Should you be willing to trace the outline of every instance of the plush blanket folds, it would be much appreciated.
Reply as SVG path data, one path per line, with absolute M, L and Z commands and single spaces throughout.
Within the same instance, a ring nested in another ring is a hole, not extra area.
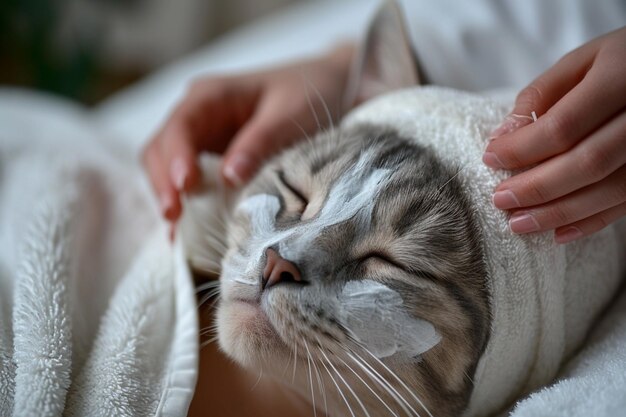
M 138 165 L 124 150 L 107 147 L 105 131 L 90 122 L 88 114 L 63 102 L 6 90 L 0 98 L 0 416 L 184 416 L 191 400 L 197 373 L 197 324 L 195 299 L 191 281 L 180 248 L 171 248 L 146 195 Z

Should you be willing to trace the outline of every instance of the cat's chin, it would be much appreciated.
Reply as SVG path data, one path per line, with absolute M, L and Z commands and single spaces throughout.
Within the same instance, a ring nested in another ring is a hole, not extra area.
M 224 352 L 244 367 L 251 369 L 263 368 L 263 364 L 275 363 L 277 357 L 282 357 L 281 352 L 290 352 L 276 332 L 262 308 L 257 303 L 240 300 L 223 301 L 220 305 L 217 312 L 217 321 L 219 344 Z

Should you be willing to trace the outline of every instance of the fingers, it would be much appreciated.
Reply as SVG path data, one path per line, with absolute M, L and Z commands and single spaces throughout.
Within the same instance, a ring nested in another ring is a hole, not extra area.
M 596 232 L 602 229 L 626 215 L 626 203 L 624 203 L 589 217 L 581 221 L 576 222 L 564 227 L 559 228 L 555 230 L 555 241 L 558 243 L 564 244 Z
M 579 189 L 602 180 L 622 166 L 626 164 L 625 138 L 626 134 L 626 112 L 612 120 L 576 146 L 571 151 L 557 156 L 529 170 L 512 177 L 500 184 L 496 189 L 493 199 L 494 205 L 500 209 L 509 209 L 533 206 L 543 204 L 568 194 Z
M 227 147 L 233 135 L 252 115 L 260 95 L 260 87 L 250 75 L 247 79 L 212 78 L 199 80 L 192 83 L 186 96 L 176 108 L 166 123 L 163 130 L 169 129 L 173 131 L 166 136 L 173 136 L 177 135 L 198 150 L 203 150 L 215 153 L 223 153 Z
M 623 77 L 624 63 L 618 58 L 624 49 L 621 43 L 611 37 L 620 34 L 613 34 L 607 39 L 599 38 L 567 55 L 527 87 L 518 95 L 512 115 L 507 116 L 503 125 L 494 132 L 483 159 L 486 164 L 494 168 L 517 169 L 540 162 L 570 149 L 606 121 L 613 117 L 624 105 L 623 92 L 626 87 L 626 78 Z M 534 124 L 530 115 L 534 111 L 539 117 Z
M 178 193 L 171 182 L 164 164 L 161 158 L 161 153 L 158 147 L 158 142 L 151 142 L 145 149 L 142 156 L 144 165 L 149 174 L 149 178 L 156 195 L 158 199 L 162 215 L 167 219 L 174 222 L 179 216 L 181 211 L 181 207 Z
M 585 48 L 580 48 L 566 55 L 552 67 L 536 79 L 518 94 L 513 111 L 508 115 L 500 126 L 490 134 L 490 138 L 494 139 L 529 124 L 533 121 L 531 114 L 542 115 L 569 91 L 582 80 L 588 67 L 591 63 L 593 58 L 592 50 Z
M 166 169 L 171 183 L 178 192 L 189 191 L 192 187 L 196 185 L 200 176 L 200 172 L 196 161 L 198 151 L 194 140 L 189 131 L 180 127 L 176 123 L 165 127 L 157 140 L 160 144 L 159 148 L 163 165 L 162 169 Z
M 612 174 L 597 183 L 584 188 L 545 205 L 518 211 L 513 213 L 509 221 L 510 228 L 515 233 L 526 233 L 550 230 L 573 224 L 608 210 L 626 203 L 626 166 L 623 166 Z
M 601 77 L 591 71 L 585 79 L 551 108 L 548 112 L 539 118 L 537 122 L 494 140 L 487 147 L 486 154 L 494 154 L 486 156 L 485 163 L 495 168 L 516 169 L 540 162 L 570 149 L 604 122 L 614 116 L 623 106 L 623 90 L 621 83 L 626 89 L 626 82 L 606 83 L 606 77 Z
M 201 175 L 197 162 L 197 155 L 202 149 L 218 153 L 224 150 L 233 134 L 248 118 L 257 95 L 255 90 L 238 84 L 237 89 L 233 90 L 233 83 L 228 80 L 213 78 L 206 80 L 200 80 L 193 83 L 185 97 L 175 109 L 159 132 L 150 142 L 144 152 L 144 163 L 154 189 L 159 199 L 164 217 L 171 221 L 176 221 L 181 213 L 180 193 L 191 190 L 197 183 Z
M 284 149 L 307 132 L 315 129 L 297 116 L 302 113 L 302 109 L 298 107 L 294 108 L 289 108 L 284 105 L 290 102 L 289 98 L 291 92 L 277 91 L 272 94 L 267 94 L 259 105 L 258 110 L 234 138 L 224 157 L 222 172 L 224 179 L 232 186 L 239 187 L 249 181 L 256 172 L 264 160 L 277 153 L 280 149 Z M 306 125 L 299 125 L 293 121 L 298 118 Z
M 514 233 L 538 232 L 555 229 L 555 241 L 563 243 L 593 233 L 624 215 L 626 200 L 626 105 L 623 92 L 626 88 L 626 78 L 622 75 L 626 69 L 625 51 L 626 27 L 592 41 L 566 56 L 519 94 L 513 112 L 493 134 L 482 159 L 489 167 L 503 169 L 518 169 L 535 166 L 506 180 L 496 188 L 493 199 L 496 208 L 517 210 L 510 217 L 510 227 Z M 533 111 L 540 116 L 533 124 L 529 116 Z
M 143 158 L 144 165 L 160 204 L 162 215 L 168 220 L 174 222 L 179 218 L 182 211 L 180 200 L 180 193 L 190 190 L 197 182 L 200 176 L 200 172 L 196 162 L 197 153 L 188 132 L 180 128 L 175 124 L 165 126 L 162 130 L 147 146 L 144 151 Z

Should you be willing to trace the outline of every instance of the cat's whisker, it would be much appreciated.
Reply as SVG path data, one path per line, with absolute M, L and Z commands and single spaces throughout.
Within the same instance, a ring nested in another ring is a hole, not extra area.
M 288 361 L 286 363 L 282 372 L 282 377 L 284 378 L 289 367 L 291 363 L 293 356 L 293 350 L 290 350 L 290 353 Z
M 263 376 L 263 369 L 261 369 L 259 375 L 259 376 L 254 384 L 250 389 L 251 392 L 257 387 L 261 380 Z
M 209 300 L 213 300 L 213 303 L 208 306 L 212 308 L 215 304 L 220 298 L 220 290 L 221 289 L 217 288 L 215 289 L 210 291 L 204 294 L 198 301 L 198 307 L 199 309 L 203 307 Z
M 201 329 L 199 333 L 200 335 L 204 335 L 212 333 L 215 333 L 218 329 L 217 330 L 217 325 L 213 324 L 213 325 L 208 326 Z
M 328 364 L 333 370 L 337 376 L 343 383 L 355 399 L 367 417 L 371 417 L 369 413 L 359 397 L 348 383 L 341 374 L 335 367 L 330 360 L 323 350 L 320 350 L 321 353 L 326 360 Z
M 294 363 L 292 377 L 292 385 L 295 381 L 296 371 L 298 359 L 297 348 L 298 348 L 298 344 L 296 343 L 294 343 Z
M 256 281 L 243 279 L 244 278 L 232 277 L 234 278 L 229 278 L 229 281 L 231 281 L 246 285 L 251 285 L 249 286 L 257 285 L 257 283 Z
M 399 417 L 397 413 L 393 410 L 390 407 L 363 378 L 346 362 L 337 355 L 336 358 L 342 362 L 342 364 L 350 370 L 366 387 L 383 405 L 394 417 Z
M 214 337 L 200 344 L 200 350 L 204 349 L 205 348 L 209 345 L 217 341 L 219 337 L 217 336 Z
M 313 142 L 313 138 L 310 137 L 310 136 L 298 121 L 292 117 L 290 117 L 290 121 L 300 130 L 302 134 L 304 139 L 306 139 L 309 144 L 312 144 Z
M 319 369 L 315 363 L 315 359 L 312 362 L 314 370 L 315 370 L 317 382 L 318 382 L 318 386 L 321 392 L 324 404 L 325 416 L 328 416 L 328 407 L 325 386 L 324 381 L 320 372 Z M 319 341 L 318 339 L 318 343 L 319 345 Z M 313 356 L 312 359 L 314 359 Z
M 198 306 L 199 309 L 203 307 L 206 302 L 212 299 L 213 299 L 212 303 L 209 306 L 209 308 L 214 308 L 215 304 L 219 299 L 219 294 L 218 292 L 213 294 L 210 293 L 206 295 L 199 301 Z
M 194 268 L 193 268 L 195 272 L 210 276 L 215 276 L 219 277 L 221 275 L 221 271 L 217 271 L 211 268 L 206 268 L 201 265 L 202 264 L 194 263 Z
M 335 379 L 329 370 L 324 361 L 322 357 L 320 361 L 330 378 L 347 407 L 352 417 L 356 417 L 356 416 L 352 408 L 344 394 L 343 391 L 337 383 Z M 320 345 L 317 349 L 321 352 L 323 351 Z
M 419 405 L 425 410 L 429 417 L 433 417 L 432 413 L 429 410 L 425 405 L 413 392 L 399 376 L 388 367 L 377 357 L 366 348 L 362 347 L 364 351 L 370 355 L 376 363 L 377 362 L 381 366 L 400 384 Z
M 211 298 L 220 294 L 220 287 L 215 287 L 211 289 L 206 291 L 202 298 L 203 299 Z
M 314 417 L 317 417 L 317 413 L 316 408 L 314 391 L 311 362 L 312 359 L 308 344 L 305 339 L 301 339 L 306 349 L 307 353 L 307 361 L 308 367 L 309 383 L 310 387 L 311 395 L 313 410 Z
M 307 103 L 311 111 L 319 131 L 323 131 L 323 127 L 316 112 L 312 101 L 307 87 L 305 86 L 304 85 L 305 98 L 306 96 Z
M 452 181 L 459 175 L 461 171 L 469 165 L 469 163 L 466 164 L 458 169 L 456 173 L 451 176 L 442 186 L 438 188 L 436 192 L 438 193 L 447 185 Z
M 334 125 L 333 120 L 334 120 L 331 115 L 331 113 L 327 104 L 320 92 L 318 88 L 305 76 L 305 80 L 306 80 L 308 85 L 312 88 L 318 98 L 318 99 L 322 105 L 327 117 L 327 120 L 330 132 L 334 131 Z
M 344 351 L 368 376 L 374 382 L 380 385 L 398 404 L 407 415 L 412 416 L 420 416 L 420 415 L 403 396 L 399 393 L 397 389 L 369 363 L 352 350 L 352 354 L 349 350 Z M 356 357 L 352 355 L 356 355 Z
M 197 294 L 203 291 L 210 289 L 212 290 L 220 286 L 220 282 L 216 280 L 217 281 L 208 281 L 198 285 L 195 290 L 196 294 Z

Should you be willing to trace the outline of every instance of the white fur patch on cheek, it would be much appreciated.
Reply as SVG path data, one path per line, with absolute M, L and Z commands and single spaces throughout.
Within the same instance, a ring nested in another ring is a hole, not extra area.
M 429 350 L 441 341 L 441 337 L 430 322 L 416 318 L 407 313 L 403 305 L 403 300 L 397 292 L 378 282 L 371 280 L 349 281 L 344 287 L 339 297 L 339 316 L 342 323 L 370 352 L 379 358 L 388 357 L 397 353 L 403 353 L 411 357 L 417 356 Z

